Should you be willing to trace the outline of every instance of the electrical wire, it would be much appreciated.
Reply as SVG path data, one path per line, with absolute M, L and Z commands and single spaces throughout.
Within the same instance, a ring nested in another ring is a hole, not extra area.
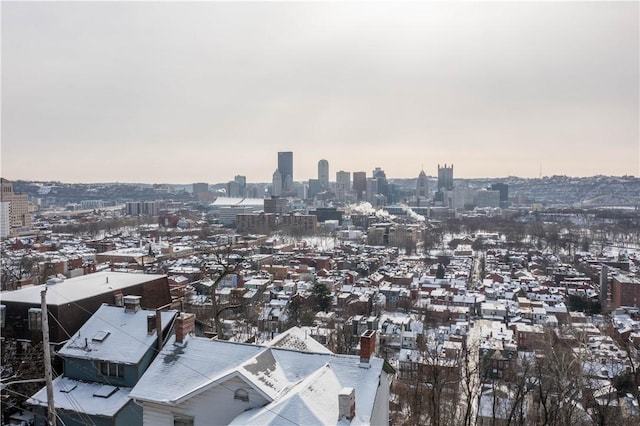
M 130 337 L 140 343 L 147 344 L 145 342 L 132 335 L 122 328 L 116 326 L 105 319 L 96 315 L 74 301 L 56 292 L 54 288 L 53 291 L 60 297 L 68 301 L 87 313 L 88 313 L 109 325 L 116 328 L 119 328 L 122 333 Z M 211 377 L 210 377 L 200 371 L 195 369 L 187 364 L 182 362 L 179 358 L 175 361 L 178 362 L 186 368 L 200 375 L 208 380 L 213 381 L 216 379 Z M 295 425 L 299 426 L 298 423 L 266 407 L 260 407 L 263 409 Z M 229 391 L 234 395 L 236 391 L 222 384 L 219 384 L 219 386 Z M 155 346 L 151 348 L 158 356 L 161 352 Z M 162 338 L 159 335 L 158 338 Z

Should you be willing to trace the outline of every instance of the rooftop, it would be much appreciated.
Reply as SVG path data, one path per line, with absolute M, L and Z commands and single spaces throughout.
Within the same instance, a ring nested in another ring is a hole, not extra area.
M 0 297 L 4 303 L 11 302 L 40 305 L 41 301 L 40 291 L 47 289 L 47 305 L 62 305 L 75 302 L 102 294 L 109 293 L 136 285 L 146 283 L 167 276 L 156 274 L 139 274 L 105 271 L 85 275 L 48 285 L 38 285 L 0 293 Z

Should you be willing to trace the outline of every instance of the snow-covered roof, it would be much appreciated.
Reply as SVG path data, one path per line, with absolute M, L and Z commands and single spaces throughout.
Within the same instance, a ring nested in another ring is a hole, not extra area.
M 175 337 L 172 337 L 136 385 L 131 394 L 132 398 L 170 404 L 188 396 L 222 376 L 226 372 L 258 354 L 264 348 L 260 346 L 200 338 L 190 337 L 182 343 L 175 343 Z M 164 386 L 157 386 L 160 382 Z
M 269 346 L 276 348 L 280 348 L 289 349 L 306 352 L 329 353 L 333 353 L 331 351 L 314 339 L 307 335 L 307 333 L 298 327 L 292 327 L 285 332 L 280 334 L 268 343 Z
M 63 376 L 59 376 L 53 382 L 54 393 L 53 397 L 56 409 L 67 410 L 77 412 L 80 408 L 84 414 L 90 415 L 112 417 L 116 415 L 129 401 L 129 394 L 132 388 L 124 387 L 116 387 L 95 382 L 84 382 L 68 378 Z M 27 403 L 33 405 L 47 406 L 47 391 L 45 386 L 26 401 Z
M 316 405 L 310 403 L 309 398 L 316 394 L 312 392 L 312 385 L 298 386 L 314 375 L 322 376 L 318 370 L 325 369 L 328 363 L 339 383 L 339 387 L 328 378 L 319 382 L 333 390 L 322 399 L 336 399 L 340 389 L 350 387 L 355 389 L 356 407 L 356 423 L 370 423 L 384 361 L 378 358 L 370 358 L 370 368 L 361 368 L 359 356 L 335 354 L 328 352 L 317 353 L 212 340 L 189 336 L 185 343 L 174 343 L 173 337 L 167 344 L 131 392 L 131 397 L 139 401 L 175 405 L 212 387 L 235 375 L 240 375 L 271 401 L 266 407 L 271 408 L 272 404 L 283 401 L 276 409 L 288 410 L 295 408 L 317 413 Z M 317 423 L 336 422 L 325 416 L 335 416 L 336 412 L 324 414 Z M 248 416 L 268 414 L 254 412 Z M 268 418 L 264 417 L 267 424 L 272 424 Z M 316 401 L 320 405 L 326 402 Z
M 342 388 L 338 379 L 329 364 L 326 364 L 304 380 L 295 386 L 281 398 L 265 406 L 246 411 L 233 420 L 229 425 L 249 425 L 254 424 L 265 425 L 276 425 L 294 422 L 298 424 L 336 424 L 338 420 L 338 395 Z
M 136 312 L 127 312 L 121 307 L 102 305 L 72 338 L 67 342 L 59 352 L 61 356 L 68 357 L 109 361 L 127 364 L 137 364 L 148 350 L 156 341 L 156 333 L 151 334 L 147 333 L 147 319 L 149 315 L 155 315 L 155 311 L 141 309 Z M 162 329 L 164 330 L 170 325 L 178 311 L 164 311 L 161 313 Z
M 112 293 L 118 290 L 141 284 L 165 277 L 167 275 L 129 273 L 105 271 L 106 272 L 98 272 L 64 280 L 50 285 L 40 285 L 23 288 L 18 290 L 2 292 L 0 296 L 3 302 L 13 302 L 40 305 L 41 301 L 40 292 L 47 287 L 47 305 L 60 305 L 75 302 L 105 293 Z
M 264 199 L 260 198 L 245 198 L 223 197 L 218 197 L 215 201 L 210 204 L 210 207 L 238 206 L 264 206 Z

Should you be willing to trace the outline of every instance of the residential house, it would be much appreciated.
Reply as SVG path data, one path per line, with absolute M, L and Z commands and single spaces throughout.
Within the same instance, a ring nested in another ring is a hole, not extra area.
M 121 305 L 125 295 L 141 295 L 140 305 L 146 308 L 154 309 L 172 303 L 167 275 L 128 273 L 105 271 L 63 280 L 55 277 L 48 280 L 46 285 L 32 286 L 13 291 L 1 292 L 1 297 L 5 312 L 5 320 L 2 332 L 4 337 L 31 340 L 41 340 L 41 292 L 46 289 L 46 300 L 49 313 L 55 320 L 49 320 L 50 343 L 61 344 L 78 331 L 83 324 L 104 304 Z
M 389 423 L 389 391 L 393 368 L 383 360 L 372 356 L 375 350 L 375 331 L 364 332 L 360 356 L 333 354 L 303 333 L 288 331 L 274 345 L 260 346 L 205 339 L 187 335 L 188 327 L 177 327 L 176 337 L 172 338 L 130 394 L 132 399 L 143 407 L 143 424 L 156 426 L 229 424 L 236 425 L 271 425 L 289 423 L 310 425 L 349 424 L 365 424 L 384 425 Z
M 64 373 L 53 381 L 53 400 L 60 423 L 66 425 L 133 425 L 142 423 L 142 408 L 129 399 L 129 393 L 149 366 L 170 334 L 177 312 L 145 310 L 140 308 L 140 296 L 125 296 L 124 307 L 103 305 L 95 313 L 69 340 L 57 354 L 64 360 Z M 36 407 L 36 425 L 46 425 L 47 390 L 46 386 L 26 401 Z

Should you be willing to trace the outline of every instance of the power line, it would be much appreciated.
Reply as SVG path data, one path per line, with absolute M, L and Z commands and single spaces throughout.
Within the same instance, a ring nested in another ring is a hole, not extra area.
M 67 298 L 59 293 L 56 292 L 57 295 L 73 304 L 82 310 L 97 318 L 107 324 L 113 327 L 119 328 L 119 331 L 137 341 L 146 345 L 146 343 L 129 333 L 125 330 L 116 326 L 103 318 L 97 316 L 76 302 Z M 193 368 L 179 359 L 176 359 L 180 364 L 192 371 L 213 382 L 215 379 L 208 376 L 200 371 Z M 296 422 L 264 406 L 261 408 L 295 425 L 299 425 Z M 235 394 L 235 390 L 228 387 L 221 383 L 219 386 L 227 390 L 233 394 Z M 160 352 L 154 345 L 151 349 L 159 356 Z M 158 339 L 162 338 L 159 334 Z

